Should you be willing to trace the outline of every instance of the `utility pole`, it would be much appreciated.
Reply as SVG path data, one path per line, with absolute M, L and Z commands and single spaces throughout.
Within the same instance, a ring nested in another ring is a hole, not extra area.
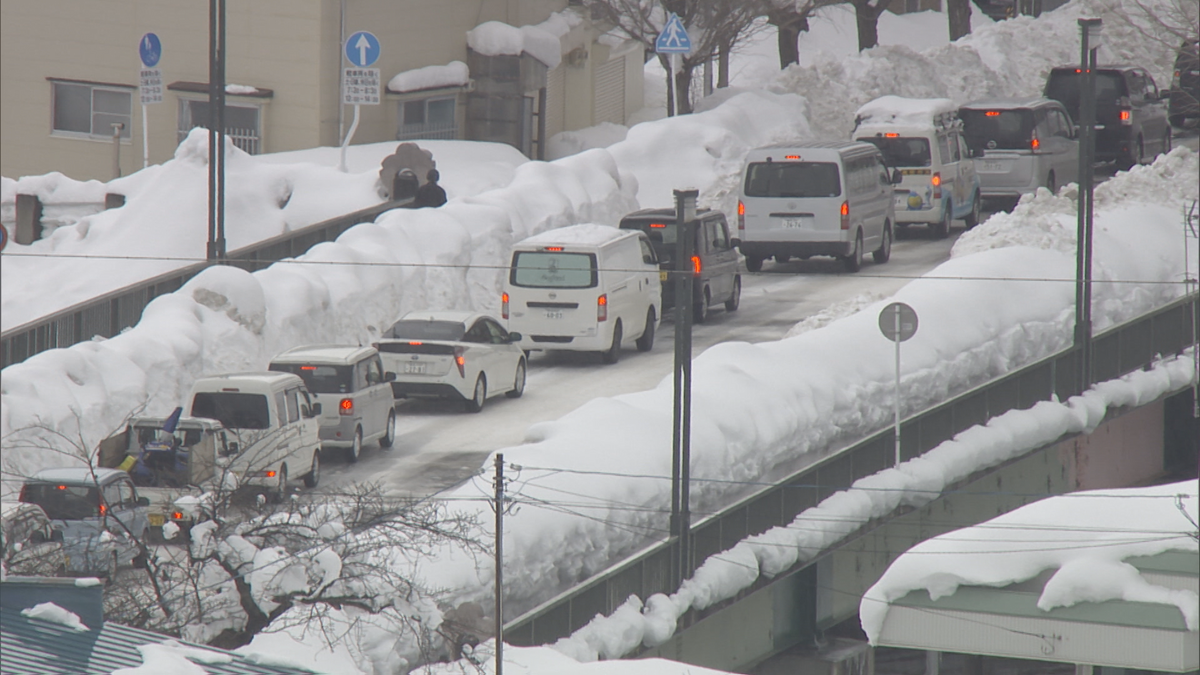
M 495 500 L 494 504 L 495 518 L 495 675 L 502 675 L 503 669 L 503 574 L 502 570 L 503 556 L 503 523 L 504 499 L 503 453 L 498 453 L 495 459 Z
M 225 164 L 224 139 L 226 32 L 226 9 L 225 0 L 209 0 L 210 15 L 209 48 L 210 55 L 209 86 L 209 156 L 208 173 L 209 199 L 207 260 L 212 261 L 224 259 L 226 254 L 224 219 Z
M 698 190 L 673 190 L 676 202 L 676 242 L 674 292 L 675 332 L 672 467 L 672 507 L 670 525 L 670 535 L 674 542 L 673 576 L 676 587 L 691 574 L 690 511 L 690 445 L 691 351 L 693 277 L 692 259 L 695 234 L 696 204 Z
M 1094 78 L 1102 25 L 1101 19 L 1079 18 L 1081 44 L 1079 164 L 1076 293 L 1076 310 L 1074 342 L 1077 353 L 1079 394 L 1090 387 L 1092 375 L 1092 345 L 1091 300 L 1093 208 L 1093 165 L 1095 129 L 1095 105 Z

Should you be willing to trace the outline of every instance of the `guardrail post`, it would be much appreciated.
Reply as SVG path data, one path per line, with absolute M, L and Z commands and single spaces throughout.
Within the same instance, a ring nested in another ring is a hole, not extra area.
M 38 197 L 34 195 L 17 193 L 15 206 L 16 214 L 14 238 L 17 244 L 29 245 L 38 240 L 42 237 L 42 226 L 43 206 Z

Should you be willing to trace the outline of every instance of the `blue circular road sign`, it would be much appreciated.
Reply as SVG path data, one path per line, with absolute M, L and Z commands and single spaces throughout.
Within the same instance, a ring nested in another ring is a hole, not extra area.
M 148 33 L 143 36 L 139 42 L 139 54 L 141 61 L 146 68 L 152 68 L 158 64 L 162 54 L 162 50 L 159 38 L 155 33 Z
M 345 55 L 349 62 L 358 67 L 363 68 L 370 67 L 378 60 L 381 51 L 379 39 L 370 32 L 360 31 L 350 35 L 345 44 Z

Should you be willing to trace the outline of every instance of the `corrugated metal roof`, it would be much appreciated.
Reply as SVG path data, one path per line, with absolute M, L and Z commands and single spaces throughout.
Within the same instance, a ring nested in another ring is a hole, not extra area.
M 22 616 L 18 610 L 0 608 L 0 655 L 3 673 L 15 675 L 110 675 L 115 669 L 138 667 L 144 663 L 137 646 L 174 641 L 184 646 L 230 656 L 227 663 L 194 663 L 212 675 L 309 675 L 312 671 L 297 668 L 255 664 L 234 653 L 178 640 L 153 632 L 105 622 L 99 630 L 77 631 L 68 626 L 50 621 Z

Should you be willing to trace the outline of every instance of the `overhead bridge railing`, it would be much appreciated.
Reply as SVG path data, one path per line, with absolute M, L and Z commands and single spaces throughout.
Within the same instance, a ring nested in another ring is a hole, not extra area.
M 749 536 L 792 522 L 797 515 L 857 480 L 892 466 L 895 449 L 894 431 L 890 427 L 842 449 L 830 448 L 811 453 L 820 458 L 776 485 L 766 488 L 695 524 L 691 530 L 691 550 L 685 554 L 698 564 Z M 1056 396 L 1060 401 L 1081 393 L 1079 350 L 1070 348 L 968 391 L 901 422 L 901 455 L 906 460 L 920 455 L 969 428 L 1013 409 L 1025 409 Z M 644 600 L 657 593 L 669 594 L 675 591 L 671 573 L 676 541 L 664 541 L 652 545 L 506 624 L 504 635 L 507 643 L 524 646 L 548 644 L 567 636 L 590 622 L 597 614 L 610 615 L 634 593 Z M 1200 295 L 1193 294 L 1093 337 L 1093 382 L 1106 381 L 1148 367 L 1159 357 L 1177 354 L 1195 344 Z
M 299 256 L 316 244 L 334 240 L 344 232 L 357 224 L 373 221 L 382 213 L 391 209 L 412 207 L 410 200 L 390 201 L 311 225 L 232 251 L 221 263 L 199 262 L 96 297 L 3 332 L 0 336 L 0 367 L 6 367 L 46 350 L 66 347 L 96 337 L 111 338 L 139 321 L 146 306 L 157 297 L 179 290 L 185 283 L 212 264 L 227 264 L 251 271 L 260 270 L 281 259 Z

